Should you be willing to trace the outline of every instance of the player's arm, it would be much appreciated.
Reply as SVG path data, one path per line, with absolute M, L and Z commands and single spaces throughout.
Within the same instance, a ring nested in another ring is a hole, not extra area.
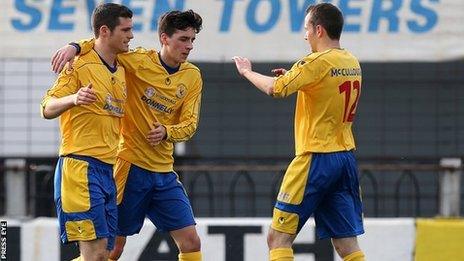
M 263 75 L 259 73 L 253 71 L 251 63 L 247 58 L 236 56 L 234 56 L 233 59 L 235 62 L 238 71 L 241 75 L 247 79 L 257 88 L 261 91 L 268 95 L 272 96 L 274 92 L 274 87 L 275 78 L 273 77 Z
M 136 70 L 140 68 L 140 65 L 142 65 L 144 60 L 151 61 L 153 60 L 149 57 L 153 55 L 158 55 L 156 51 L 152 50 L 148 50 L 142 47 L 138 47 L 134 49 L 127 52 L 118 54 L 117 58 L 119 63 L 124 67 L 126 71 L 131 73 L 135 73 Z
M 56 73 L 60 73 L 66 64 L 68 64 L 68 69 L 72 69 L 72 64 L 76 55 L 83 54 L 88 52 L 93 49 L 95 40 L 93 38 L 81 40 L 76 43 L 73 42 L 62 47 L 55 52 L 52 58 L 51 63 L 52 67 L 52 71 Z
M 324 59 L 319 56 L 314 55 L 310 55 L 297 62 L 293 65 L 291 69 L 280 75 L 275 78 L 274 89 L 274 97 L 279 98 L 286 97 L 298 91 L 308 91 L 320 81 L 328 72 L 332 66 Z
M 71 94 L 64 97 L 58 98 L 51 96 L 44 102 L 42 104 L 42 114 L 43 118 L 48 119 L 53 119 L 59 116 L 64 112 L 69 109 L 75 106 L 83 105 L 87 105 L 92 103 L 96 101 L 96 96 L 92 89 L 91 83 L 87 86 L 80 88 L 76 94 Z
M 310 57 L 309 58 L 305 57 L 304 60 L 296 62 L 289 71 L 279 68 L 271 71 L 278 77 L 269 77 L 252 71 L 251 64 L 248 59 L 240 57 L 234 57 L 237 69 L 241 75 L 245 77 L 259 89 L 267 94 L 277 98 L 286 97 L 300 90 L 307 90 L 313 86 L 325 76 L 331 65 L 326 60 Z
M 130 72 L 134 72 L 139 66 L 142 60 L 148 58 L 149 51 L 141 47 L 139 47 L 133 50 L 123 53 L 118 54 L 117 57 L 118 62 L 124 67 L 126 71 Z M 78 50 L 77 54 L 83 55 L 87 53 L 93 49 L 95 44 L 95 39 L 94 38 L 90 39 L 85 39 L 81 40 L 76 43 L 69 44 L 76 50 Z M 71 50 L 70 48 L 66 48 L 67 50 Z M 73 53 L 69 51 L 69 55 Z
M 171 125 L 165 125 L 166 131 L 166 140 L 172 142 L 181 142 L 189 140 L 195 133 L 197 129 L 199 118 L 201 103 L 201 96 L 202 82 L 203 81 L 199 80 L 198 85 L 195 89 L 196 91 L 189 95 L 188 93 L 185 101 L 181 108 L 180 119 L 179 124 Z
M 173 143 L 187 141 L 195 134 L 198 124 L 201 102 L 201 96 L 202 82 L 201 78 L 199 78 L 192 92 L 187 95 L 181 108 L 180 117 L 180 123 L 173 125 L 163 125 L 159 123 L 154 123 L 154 127 L 149 133 L 147 137 L 148 142 L 153 146 L 156 145 L 163 140 L 166 140 Z
M 90 84 L 82 88 L 78 88 L 79 82 L 77 78 L 77 74 L 75 71 L 68 72 L 62 72 L 51 89 L 48 90 L 41 103 L 41 114 L 44 119 L 52 119 L 57 117 L 67 110 L 78 105 L 84 105 L 92 103 L 96 101 L 96 96 L 92 89 Z
M 92 50 L 95 44 L 95 39 L 91 38 L 92 39 L 84 39 L 77 42 L 73 42 L 67 45 L 62 47 L 56 51 L 52 58 L 51 65 L 52 63 L 52 69 L 55 73 L 59 73 L 67 63 L 69 70 L 72 66 L 72 62 L 75 56 L 85 54 Z M 127 71 L 134 72 L 138 67 L 142 59 L 146 58 L 148 51 L 140 47 L 134 50 L 124 53 L 119 54 L 117 57 L 119 62 Z

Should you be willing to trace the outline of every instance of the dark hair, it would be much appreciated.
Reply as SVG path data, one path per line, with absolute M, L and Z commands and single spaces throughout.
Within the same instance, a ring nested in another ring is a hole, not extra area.
M 194 29 L 196 33 L 199 33 L 202 28 L 202 19 L 200 15 L 196 13 L 192 10 L 185 11 L 171 11 L 166 13 L 161 16 L 158 22 L 158 34 L 166 33 L 168 36 L 172 36 L 177 30 L 185 30 L 190 27 Z
M 92 15 L 92 24 L 95 36 L 97 39 L 99 36 L 99 30 L 101 26 L 106 25 L 112 32 L 116 26 L 119 25 L 119 17 L 128 18 L 132 18 L 133 14 L 131 10 L 125 6 L 113 3 L 106 3 L 102 4 L 99 4 L 95 9 Z
M 309 21 L 313 26 L 320 25 L 326 30 L 328 35 L 331 39 L 335 39 L 339 40 L 342 32 L 344 21 L 343 16 L 340 10 L 335 6 L 329 3 L 319 3 L 321 4 L 313 5 L 309 6 L 306 11 L 306 14 L 311 13 L 311 17 Z

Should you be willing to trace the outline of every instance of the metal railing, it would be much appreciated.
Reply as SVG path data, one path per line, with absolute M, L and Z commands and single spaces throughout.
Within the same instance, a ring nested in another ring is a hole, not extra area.
M 175 167 L 188 193 L 196 215 L 200 217 L 234 217 L 238 216 L 257 217 L 270 216 L 287 165 L 278 162 L 274 164 L 236 163 L 227 162 L 214 164 L 182 164 Z M 360 163 L 359 169 L 365 217 L 424 217 L 440 215 L 440 176 L 447 171 L 462 171 L 462 167 L 453 168 L 440 166 L 439 164 L 420 163 L 400 164 L 372 164 Z M 16 175 L 24 175 L 27 188 L 26 216 L 54 216 L 53 191 L 54 159 L 43 159 L 39 162 L 28 160 L 23 168 L 7 169 L 4 164 L 0 165 L 0 172 Z M 16 195 L 6 194 L 5 189 L 0 189 L 0 215 L 9 214 L 5 205 L 6 198 Z M 7 174 L 0 181 L 0 188 L 5 187 Z M 461 192 L 460 198 L 464 197 Z

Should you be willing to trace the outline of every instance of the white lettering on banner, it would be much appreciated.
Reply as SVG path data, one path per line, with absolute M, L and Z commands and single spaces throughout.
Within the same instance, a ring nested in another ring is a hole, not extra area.
M 464 2 L 460 0 L 374 0 L 370 1 L 352 0 L 336 0 L 330 1 L 310 0 L 168 0 L 146 1 L 142 0 L 122 0 L 118 1 L 105 1 L 121 3 L 132 9 L 134 17 L 135 44 L 151 47 L 158 42 L 153 39 L 157 32 L 157 21 L 161 14 L 169 10 L 177 9 L 181 10 L 192 9 L 202 15 L 204 22 L 204 29 L 198 37 L 192 59 L 199 61 L 228 61 L 231 56 L 237 54 L 248 56 L 257 61 L 293 61 L 309 51 L 303 40 L 303 24 L 306 7 L 312 4 L 322 2 L 332 2 L 341 9 L 345 17 L 345 25 L 341 43 L 362 60 L 369 61 L 440 60 L 464 57 L 464 45 L 462 41 L 464 30 L 459 21 L 464 22 Z M 0 43 L 0 57 L 49 57 L 54 49 L 70 41 L 90 37 L 92 33 L 90 23 L 92 11 L 101 0 L 10 0 L 1 4 L 2 9 L 6 9 L 5 15 L 0 18 L 0 32 L 6 37 Z
M 346 23 L 345 32 L 359 32 L 363 31 L 376 32 L 380 30 L 379 22 L 386 21 L 388 32 L 399 32 L 399 23 L 405 23 L 407 28 L 410 32 L 423 33 L 430 31 L 437 23 L 437 13 L 433 6 L 426 6 L 427 1 L 417 0 L 410 0 L 410 5 L 404 5 L 409 1 L 399 0 L 394 0 L 387 4 L 381 0 L 374 0 L 371 6 L 359 5 L 359 1 L 340 0 L 338 5 L 347 19 L 360 17 L 363 12 L 370 14 L 367 23 L 363 24 L 356 22 Z M 97 3 L 93 0 L 85 0 L 80 6 L 77 1 L 53 0 L 45 9 L 37 7 L 45 0 L 38 0 L 34 2 L 23 0 L 14 0 L 14 10 L 18 14 L 10 18 L 11 27 L 20 32 L 34 31 L 41 23 L 46 23 L 47 31 L 74 31 L 76 21 L 62 21 L 68 17 L 77 18 L 84 11 L 89 27 L 91 14 Z M 249 0 L 245 12 L 244 20 L 250 31 L 261 33 L 270 31 L 275 27 L 281 17 L 288 17 L 290 21 L 289 31 L 298 33 L 302 30 L 306 7 L 319 1 L 314 0 L 304 1 L 292 0 L 288 1 L 289 9 L 284 13 L 281 0 Z M 132 9 L 135 17 L 144 17 L 143 22 L 134 22 L 134 31 L 157 31 L 156 22 L 163 12 L 174 9 L 183 9 L 187 0 L 163 1 L 144 1 L 124 0 L 123 3 Z M 227 32 L 231 30 L 231 19 L 234 15 L 234 9 L 235 3 L 243 0 L 218 0 L 223 2 L 222 14 L 219 20 L 220 26 L 219 32 Z M 414 17 L 408 18 L 400 16 L 400 12 L 407 7 Z M 260 19 L 258 12 L 263 10 L 267 4 L 267 12 L 262 15 L 265 19 Z M 439 0 L 429 0 L 431 4 Z

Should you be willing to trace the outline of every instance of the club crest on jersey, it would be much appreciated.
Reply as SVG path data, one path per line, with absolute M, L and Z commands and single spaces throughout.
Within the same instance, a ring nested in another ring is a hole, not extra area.
M 183 99 L 181 98 L 185 97 L 186 93 L 187 93 L 187 89 L 185 85 L 183 84 L 179 84 L 177 87 L 176 91 L 176 95 L 179 99 Z
M 69 75 L 73 73 L 74 69 L 73 67 L 69 68 L 67 65 L 65 69 L 64 68 L 64 73 L 65 75 Z
M 154 96 L 155 94 L 155 89 L 151 87 L 148 87 L 145 91 L 145 95 L 150 98 Z
M 165 84 L 168 85 L 172 84 L 171 83 L 171 81 L 169 77 L 168 76 L 165 80 Z

